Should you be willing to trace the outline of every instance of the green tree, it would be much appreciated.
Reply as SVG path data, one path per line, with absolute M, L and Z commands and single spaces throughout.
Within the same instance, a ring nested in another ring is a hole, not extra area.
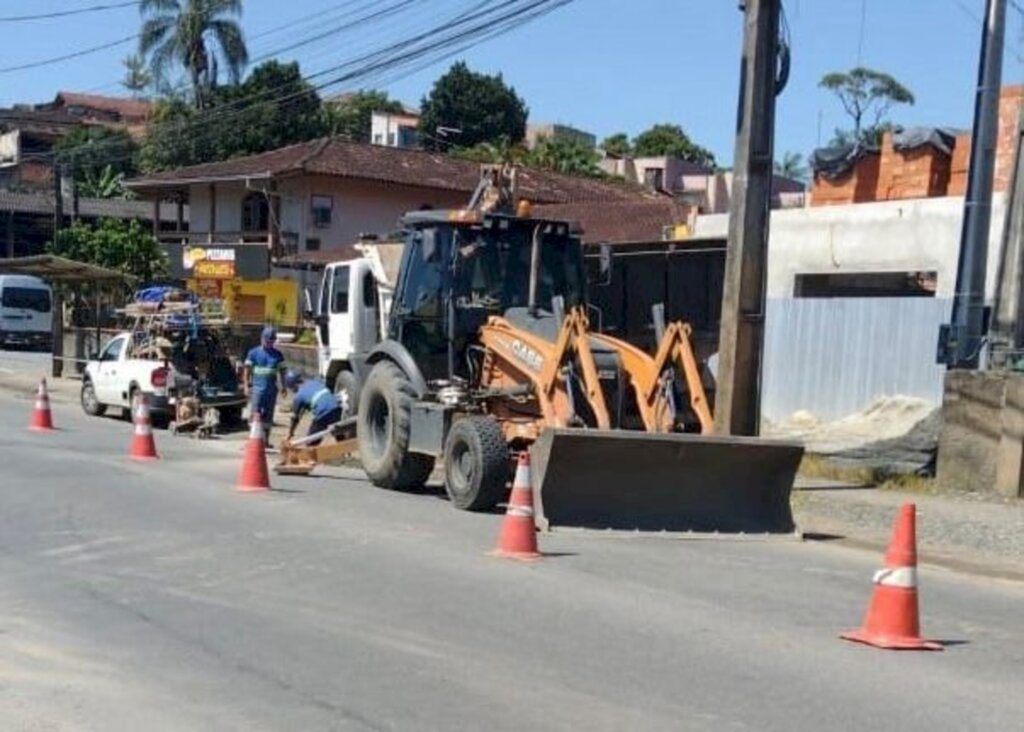
M 595 150 L 578 140 L 546 136 L 538 139 L 534 147 L 526 156 L 526 164 L 531 167 L 567 174 L 603 178 L 604 174 L 598 165 L 599 157 Z
M 430 92 L 421 102 L 420 132 L 423 145 L 429 149 L 438 149 L 445 146 L 438 138 L 445 137 L 444 130 L 456 130 L 449 139 L 459 146 L 470 148 L 480 143 L 500 141 L 504 136 L 513 144 L 523 141 L 528 113 L 525 102 L 518 96 L 513 88 L 505 84 L 500 74 L 492 76 L 471 71 L 464 62 L 456 62 L 446 73 L 436 80 Z
M 242 12 L 242 0 L 141 0 L 139 4 L 140 12 L 145 19 L 140 34 L 139 52 L 149 58 L 153 73 L 158 78 L 165 78 L 170 66 L 179 65 L 189 74 L 195 107 L 205 107 L 209 92 L 216 86 L 220 63 L 225 65 L 231 83 L 238 82 L 248 61 L 248 52 L 240 25 L 228 16 L 240 16 Z
M 493 142 L 483 142 L 471 147 L 456 147 L 451 149 L 450 155 L 462 159 L 480 163 L 510 163 L 518 165 L 526 165 L 529 152 L 522 143 L 512 144 L 507 137 L 503 137 Z
M 600 146 L 605 152 L 609 154 L 623 157 L 632 154 L 632 147 L 626 133 L 620 132 L 606 137 L 602 142 Z
M 79 222 L 58 232 L 55 240 L 47 245 L 47 252 L 66 258 L 122 271 L 137 278 L 142 282 L 148 282 L 167 275 L 167 257 L 150 230 L 138 221 L 125 221 L 103 218 L 94 224 Z
M 842 130 L 837 130 L 833 143 L 853 140 L 876 144 L 887 127 L 886 115 L 893 106 L 899 104 L 913 105 L 915 101 L 913 93 L 889 74 L 864 67 L 856 67 L 847 72 L 831 72 L 822 77 L 819 86 L 834 93 L 852 122 L 852 131 L 845 137 Z
M 360 90 L 340 100 L 325 102 L 323 106 L 324 126 L 326 134 L 337 136 L 356 142 L 370 142 L 372 114 L 378 112 L 396 114 L 404 111 L 403 105 L 398 101 L 390 99 L 386 92 L 371 90 Z
M 781 160 L 776 160 L 774 164 L 774 170 L 775 174 L 783 177 L 802 182 L 806 182 L 809 174 L 809 170 L 802 155 L 796 152 L 785 152 Z
M 126 71 L 120 84 L 130 92 L 133 98 L 139 98 L 142 94 L 153 83 L 153 76 L 147 68 L 144 57 L 137 54 L 131 54 L 121 61 Z
M 198 111 L 181 99 L 164 99 L 154 107 L 142 147 L 141 166 L 143 170 L 152 171 L 226 159 L 235 156 L 253 154 L 312 139 L 326 134 L 320 99 L 313 88 L 303 79 L 298 64 L 269 61 L 255 68 L 243 84 L 219 87 L 212 91 L 208 109 Z
M 82 126 L 74 128 L 55 145 L 57 161 L 72 168 L 76 182 L 81 182 L 90 179 L 98 179 L 107 167 L 111 168 L 113 175 L 129 177 L 135 174 L 138 169 L 139 146 L 126 130 L 89 126 Z
M 692 142 L 680 125 L 666 124 L 654 125 L 634 138 L 633 145 L 633 154 L 638 157 L 673 155 L 709 168 L 714 168 L 716 164 L 713 154 L 708 150 Z
M 80 195 L 89 198 L 111 199 L 125 197 L 125 192 L 123 186 L 123 174 L 115 172 L 112 165 L 108 164 L 97 174 L 90 174 L 78 183 L 78 190 Z

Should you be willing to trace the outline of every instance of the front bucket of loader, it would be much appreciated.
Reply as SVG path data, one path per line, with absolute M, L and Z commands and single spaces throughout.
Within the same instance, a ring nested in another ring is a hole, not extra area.
M 654 434 L 643 432 L 566 429 L 546 429 L 530 450 L 538 524 L 543 529 L 563 527 L 647 531 L 750 533 L 787 533 L 795 531 L 789 495 L 804 451 L 801 444 L 747 437 L 719 437 L 684 434 Z

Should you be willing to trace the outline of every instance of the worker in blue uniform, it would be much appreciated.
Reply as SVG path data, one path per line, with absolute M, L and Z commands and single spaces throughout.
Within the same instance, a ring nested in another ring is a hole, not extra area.
M 322 432 L 342 419 L 342 410 L 338 399 L 322 381 L 315 379 L 304 380 L 300 373 L 290 370 L 285 375 L 285 386 L 296 393 L 292 403 L 292 413 L 288 439 L 292 439 L 302 416 L 307 409 L 311 413 L 312 421 L 307 434 L 309 436 Z M 308 441 L 308 445 L 318 445 L 322 438 Z
M 270 436 L 278 392 L 278 383 L 280 379 L 282 395 L 288 391 L 284 381 L 284 356 L 276 347 L 276 330 L 270 325 L 262 330 L 260 345 L 253 348 L 248 352 L 245 362 L 244 382 L 245 392 L 250 401 L 250 415 L 258 412 L 263 425 L 266 444 L 270 448 Z

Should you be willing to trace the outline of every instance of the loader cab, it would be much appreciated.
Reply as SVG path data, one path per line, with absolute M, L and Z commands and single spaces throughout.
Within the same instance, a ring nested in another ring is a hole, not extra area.
M 467 351 L 475 344 L 479 329 L 490 316 L 523 313 L 530 307 L 531 260 L 535 241 L 539 255 L 535 298 L 538 316 L 551 318 L 552 298 L 563 297 L 567 308 L 584 302 L 584 269 L 581 245 L 567 223 L 463 211 L 423 211 L 408 215 L 404 221 L 409 231 L 388 328 L 389 337 L 402 343 L 415 360 L 427 380 L 468 377 Z

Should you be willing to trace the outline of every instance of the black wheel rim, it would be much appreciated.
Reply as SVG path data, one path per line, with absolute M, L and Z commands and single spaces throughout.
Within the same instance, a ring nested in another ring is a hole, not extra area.
M 386 452 L 390 436 L 390 410 L 386 399 L 379 394 L 374 396 L 369 406 L 366 423 L 368 427 L 369 444 L 374 457 L 379 457 Z
M 452 476 L 452 485 L 461 493 L 466 491 L 471 484 L 473 476 L 473 456 L 467 444 L 461 440 L 452 446 L 449 466 Z

